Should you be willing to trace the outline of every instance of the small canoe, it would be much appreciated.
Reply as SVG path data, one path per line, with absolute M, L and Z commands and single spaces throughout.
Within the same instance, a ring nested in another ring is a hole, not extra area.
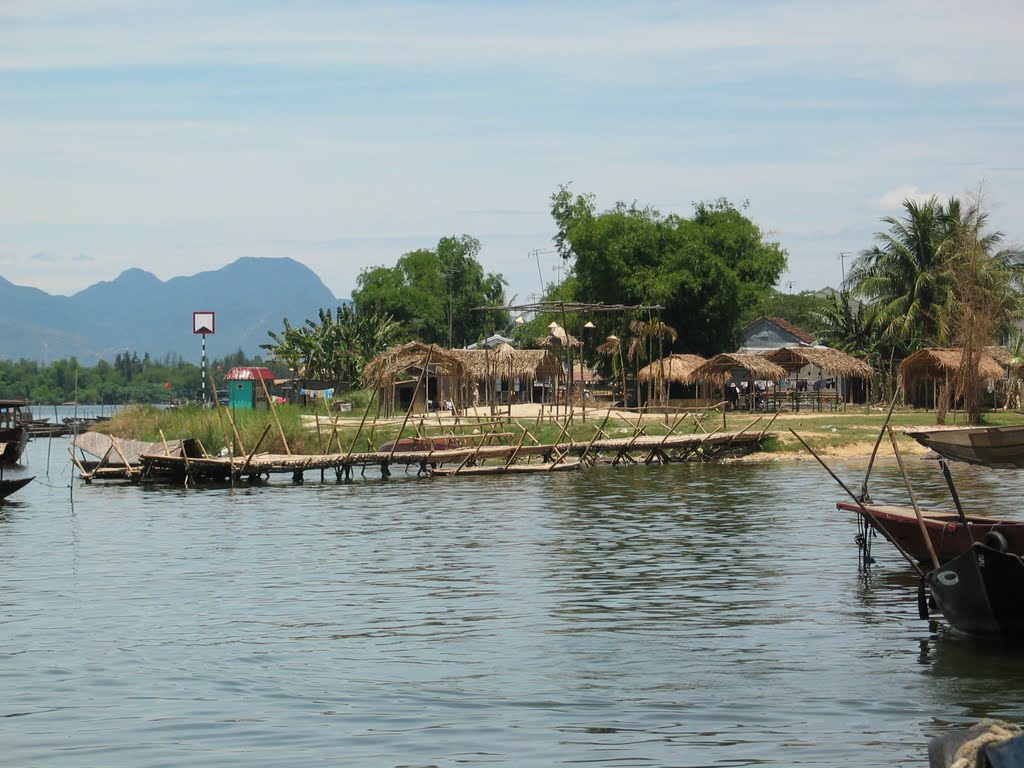
M 581 462 L 577 460 L 556 463 L 496 465 L 465 466 L 461 468 L 451 467 L 438 467 L 432 470 L 430 474 L 445 476 L 529 474 L 562 471 L 570 471 L 579 469 Z
M 867 516 L 857 504 L 850 502 L 838 502 L 837 509 L 856 512 L 872 527 L 888 540 L 893 541 L 919 562 L 932 564 L 914 508 L 907 506 L 872 504 L 865 504 Z M 947 562 L 969 550 L 971 541 L 956 512 L 922 509 L 922 517 L 937 556 L 941 562 Z M 1005 539 L 1007 552 L 1024 555 L 1024 521 L 999 519 L 968 514 L 967 519 L 971 535 L 976 542 L 982 541 L 991 531 Z
M 0 501 L 22 488 L 34 479 L 34 477 L 26 477 L 28 478 L 6 479 L 0 479 Z

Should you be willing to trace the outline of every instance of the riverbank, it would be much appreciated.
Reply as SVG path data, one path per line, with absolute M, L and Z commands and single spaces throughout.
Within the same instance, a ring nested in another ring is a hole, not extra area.
M 775 436 L 764 443 L 764 450 L 744 456 L 743 461 L 790 461 L 813 459 L 790 430 L 795 432 L 823 457 L 870 457 L 888 409 L 861 407 L 844 411 L 763 413 L 706 411 L 642 412 L 602 408 L 573 409 L 571 423 L 565 427 L 566 410 L 531 404 L 518 404 L 496 408 L 470 408 L 458 414 L 432 412 L 384 419 L 358 412 L 328 415 L 325 411 L 291 405 L 279 406 L 274 412 L 192 408 L 163 410 L 147 406 L 129 406 L 99 427 L 103 433 L 155 443 L 164 439 L 198 438 L 212 455 L 233 442 L 248 451 L 258 445 L 260 451 L 314 454 L 351 450 L 374 450 L 379 444 L 399 436 L 452 434 L 477 435 L 492 433 L 494 442 L 519 440 L 525 430 L 539 442 L 586 441 L 601 433 L 611 438 L 634 435 L 641 429 L 648 436 L 726 431 L 769 432 Z M 918 443 L 902 434 L 904 428 L 935 426 L 936 412 L 897 408 L 890 419 L 902 451 L 912 455 L 927 452 Z M 1024 415 L 1014 411 L 993 411 L 985 413 L 985 425 L 996 426 L 1024 423 Z M 948 414 L 947 426 L 963 425 L 962 414 Z

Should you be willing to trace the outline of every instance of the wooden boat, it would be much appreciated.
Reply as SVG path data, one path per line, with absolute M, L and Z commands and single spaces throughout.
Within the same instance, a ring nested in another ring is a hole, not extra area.
M 941 562 L 949 561 L 965 553 L 971 545 L 971 540 L 980 541 L 991 532 L 995 532 L 1005 540 L 1007 552 L 1024 555 L 1024 521 L 993 518 L 975 515 L 966 515 L 970 533 L 970 537 L 956 512 L 922 509 L 923 521 L 936 554 Z M 859 513 L 866 523 L 888 540 L 895 543 L 919 562 L 931 564 L 931 560 L 919 522 L 912 507 L 905 506 L 874 504 L 864 504 L 867 514 L 854 502 L 838 502 L 837 509 Z
M 22 425 L 0 428 L 0 464 L 9 465 L 18 463 L 23 453 L 29 438 L 28 429 Z
M 431 474 L 445 476 L 480 475 L 523 474 L 563 471 L 571 471 L 579 469 L 582 461 L 576 460 L 555 463 L 529 464 L 513 464 L 506 466 L 502 464 L 455 467 L 438 467 L 431 470 Z
M 904 430 L 905 434 L 944 457 L 986 467 L 1007 469 L 1024 468 L 1024 425 L 996 427 L 978 427 L 943 429 L 920 429 Z
M 8 465 L 18 463 L 29 439 L 29 430 L 24 423 L 30 421 L 32 417 L 27 401 L 19 400 L 0 400 L 0 465 Z
M 26 478 L 6 479 L 0 478 L 0 500 L 4 499 L 23 487 L 33 480 L 35 476 L 31 476 Z
M 1002 542 L 987 536 L 985 541 L 976 543 L 962 554 L 926 575 L 925 582 L 934 604 L 952 628 L 964 634 L 998 636 L 1010 639 L 1024 639 L 1024 564 L 1019 555 L 1003 551 Z

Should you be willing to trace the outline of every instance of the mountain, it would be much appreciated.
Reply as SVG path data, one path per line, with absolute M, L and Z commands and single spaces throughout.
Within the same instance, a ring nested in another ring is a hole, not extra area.
M 90 366 L 102 358 L 111 361 L 118 352 L 132 351 L 159 359 L 170 353 L 190 359 L 199 357 L 201 341 L 192 331 L 192 312 L 216 312 L 216 333 L 207 336 L 207 356 L 218 357 L 240 349 L 249 354 L 260 354 L 258 345 L 269 340 L 267 332 L 281 330 L 285 316 L 294 325 L 317 316 L 318 309 L 343 304 L 308 267 L 290 258 L 242 258 L 220 269 L 163 281 L 149 272 L 133 267 L 112 280 L 97 283 L 69 297 L 54 296 L 37 289 L 15 285 L 0 276 L 0 359 L 30 359 L 47 361 L 74 356 Z

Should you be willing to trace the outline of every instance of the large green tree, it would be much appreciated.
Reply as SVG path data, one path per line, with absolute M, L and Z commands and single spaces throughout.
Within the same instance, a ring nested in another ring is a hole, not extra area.
M 551 212 L 558 229 L 555 242 L 562 257 L 573 264 L 577 301 L 610 303 L 662 305 L 661 321 L 679 330 L 678 350 L 710 354 L 736 347 L 744 309 L 756 303 L 773 287 L 786 266 L 786 252 L 776 243 L 766 241 L 762 231 L 727 200 L 696 204 L 693 218 L 662 214 L 653 209 L 619 203 L 608 211 L 598 212 L 592 195 L 574 195 L 565 185 L 551 197 Z M 623 318 L 615 330 L 623 337 L 627 333 L 629 318 Z
M 504 305 L 504 281 L 500 275 L 485 272 L 477 257 L 481 248 L 479 241 L 467 235 L 441 238 L 435 250 L 421 249 L 403 255 L 393 267 L 379 267 L 363 270 L 359 276 L 353 298 L 358 312 L 388 313 L 402 327 L 402 338 L 459 347 L 505 327 L 509 319 L 505 311 L 473 312 L 476 307 Z

